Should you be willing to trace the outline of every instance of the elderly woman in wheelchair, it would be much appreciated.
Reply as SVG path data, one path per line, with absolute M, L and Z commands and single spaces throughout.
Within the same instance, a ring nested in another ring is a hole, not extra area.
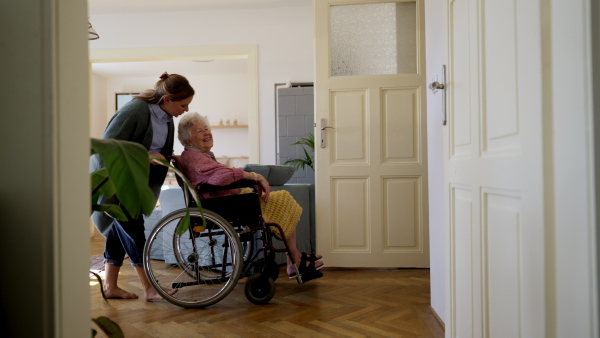
M 276 252 L 287 252 L 287 273 L 290 278 L 294 278 L 301 284 L 322 276 L 320 269 L 324 266 L 321 255 L 300 253 L 296 246 L 296 228 L 302 209 L 287 191 L 272 192 L 266 179 L 260 174 L 244 171 L 240 168 L 230 168 L 216 161 L 212 152 L 213 138 L 208 121 L 197 113 L 187 113 L 180 119 L 177 136 L 185 148 L 176 165 L 197 189 L 201 199 L 203 215 L 191 208 L 191 226 L 186 234 L 177 234 L 177 225 L 186 215 L 185 209 L 178 210 L 162 218 L 148 238 L 144 253 L 145 268 L 148 278 L 160 294 L 170 302 L 183 307 L 202 307 L 214 304 L 224 298 L 236 284 L 238 278 L 248 275 L 245 285 L 245 296 L 254 304 L 267 304 L 274 295 L 274 281 L 280 272 L 274 258 Z M 158 249 L 170 252 L 164 261 L 153 259 L 154 251 Z M 272 237 L 281 238 L 285 248 L 275 247 Z M 206 220 L 206 229 L 201 228 L 202 218 Z M 263 242 L 255 251 L 254 242 Z M 180 289 L 172 295 L 171 289 Z
M 269 184 L 263 176 L 257 173 L 245 172 L 240 168 L 230 168 L 218 162 L 211 151 L 214 141 L 208 121 L 197 113 L 188 113 L 181 118 L 178 129 L 178 137 L 185 149 L 178 161 L 178 165 L 193 185 L 204 184 L 223 186 L 244 179 L 254 180 L 258 183 L 259 193 L 263 199 L 261 203 L 264 218 L 267 223 L 278 223 L 284 229 L 287 246 L 289 250 L 287 262 L 287 274 L 293 277 L 297 272 L 292 261 L 299 262 L 297 267 L 301 272 L 313 269 L 319 269 L 323 266 L 322 257 L 313 255 L 301 254 L 296 247 L 296 226 L 303 209 L 294 201 L 292 196 L 286 191 L 271 192 Z M 201 198 L 207 198 L 235 194 L 239 192 L 231 190 L 204 194 Z

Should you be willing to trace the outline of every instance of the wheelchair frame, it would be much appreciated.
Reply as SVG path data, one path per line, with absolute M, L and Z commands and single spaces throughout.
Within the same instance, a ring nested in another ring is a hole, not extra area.
M 276 252 L 286 252 L 296 269 L 296 280 L 300 284 L 322 276 L 322 272 L 318 270 L 308 272 L 301 275 L 297 263 L 289 252 L 283 229 L 277 224 L 265 223 L 262 215 L 256 182 L 252 180 L 242 180 L 226 186 L 199 185 L 196 189 L 199 194 L 247 187 L 253 189 L 253 193 L 233 195 L 200 200 L 207 226 L 203 232 L 198 231 L 202 221 L 202 215 L 196 210 L 194 201 L 185 201 L 189 208 L 179 209 L 162 218 L 157 224 L 148 238 L 144 250 L 144 268 L 149 281 L 156 290 L 168 301 L 176 305 L 188 308 L 198 308 L 212 305 L 222 300 L 233 290 L 239 278 L 248 277 L 245 283 L 245 296 L 251 302 L 258 305 L 269 303 L 275 292 L 275 281 L 279 275 L 279 267 L 274 260 Z M 175 230 L 189 209 L 190 227 L 184 234 L 178 235 Z M 161 249 L 166 252 L 164 261 L 153 259 L 153 253 Z M 274 246 L 273 235 L 283 240 L 284 248 Z M 254 251 L 254 243 L 259 241 L 263 244 Z M 274 227 L 278 233 L 273 232 Z

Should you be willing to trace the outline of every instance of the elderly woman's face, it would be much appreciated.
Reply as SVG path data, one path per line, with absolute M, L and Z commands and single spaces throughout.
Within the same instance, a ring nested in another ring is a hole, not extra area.
M 211 131 L 209 126 L 202 122 L 196 122 L 190 127 L 191 131 L 191 135 L 190 144 L 204 151 L 209 151 L 213 146 L 213 139 Z

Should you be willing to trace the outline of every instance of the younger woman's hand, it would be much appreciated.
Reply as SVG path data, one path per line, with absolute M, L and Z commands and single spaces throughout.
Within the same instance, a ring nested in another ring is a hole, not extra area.
M 155 152 L 149 152 L 149 155 L 166 161 L 166 159 L 162 154 Z M 151 159 L 150 158 L 150 163 L 154 165 L 157 165 L 157 163 Z

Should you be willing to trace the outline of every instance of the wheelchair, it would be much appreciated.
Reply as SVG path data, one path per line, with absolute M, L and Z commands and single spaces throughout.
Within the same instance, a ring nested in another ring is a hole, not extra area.
M 199 185 L 196 190 L 199 194 L 210 192 L 251 187 L 251 193 L 204 199 L 200 200 L 206 224 L 205 231 L 201 229 L 202 217 L 193 200 L 189 201 L 190 227 L 185 233 L 178 235 L 176 230 L 179 223 L 186 216 L 186 209 L 179 209 L 161 218 L 147 239 L 144 250 L 144 268 L 149 281 L 159 294 L 172 304 L 186 308 L 200 308 L 210 306 L 224 299 L 233 289 L 240 278 L 247 277 L 244 290 L 246 298 L 251 302 L 258 305 L 267 304 L 275 295 L 275 281 L 279 275 L 279 267 L 275 261 L 275 252 L 289 252 L 282 228 L 277 224 L 267 223 L 263 220 L 256 181 L 250 180 L 242 180 L 226 186 Z M 296 268 L 296 278 L 299 285 L 313 279 L 323 277 L 320 269 L 300 274 L 297 262 L 290 256 Z M 281 239 L 285 247 L 276 247 L 273 238 Z M 162 259 L 155 259 L 156 252 L 163 252 Z

